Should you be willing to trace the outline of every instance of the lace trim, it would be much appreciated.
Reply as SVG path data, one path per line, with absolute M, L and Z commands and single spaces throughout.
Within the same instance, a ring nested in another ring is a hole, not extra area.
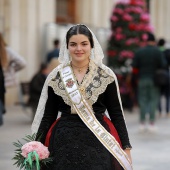
M 99 95 L 103 93 L 105 90 L 108 84 L 109 84 L 114 81 L 114 78 L 107 74 L 104 70 L 99 67 L 91 60 L 89 64 L 89 71 L 85 76 L 83 80 L 82 84 L 78 85 L 81 92 L 84 96 L 87 101 L 90 105 L 91 107 L 97 100 Z M 72 104 L 70 100 L 67 95 L 66 91 L 65 91 L 63 83 L 60 77 L 59 71 L 55 78 L 51 79 L 51 80 L 48 84 L 49 86 L 53 88 L 55 94 L 56 94 L 62 97 L 64 101 L 67 105 L 71 106 Z

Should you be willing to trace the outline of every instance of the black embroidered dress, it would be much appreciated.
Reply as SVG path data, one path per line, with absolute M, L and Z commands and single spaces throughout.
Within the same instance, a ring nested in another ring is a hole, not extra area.
M 41 142 L 45 144 L 45 139 L 49 129 L 53 123 L 56 119 L 59 111 L 62 113 L 60 118 L 53 128 L 50 139 L 49 146 L 49 150 L 54 160 L 50 167 L 44 169 L 53 170 L 123 170 L 123 169 L 114 157 L 110 153 L 100 142 L 79 117 L 71 106 L 71 104 L 65 90 L 59 73 L 49 82 L 48 91 L 48 98 L 46 103 L 44 115 L 41 122 L 38 132 L 43 134 L 41 138 Z M 90 62 L 89 71 L 85 76 L 80 88 L 85 98 L 92 107 L 95 114 L 99 122 L 109 131 L 110 131 L 108 124 L 104 120 L 104 114 L 107 109 L 112 122 L 117 130 L 118 134 L 120 138 L 123 149 L 127 147 L 131 147 L 129 140 L 128 134 L 125 123 L 118 96 L 117 89 L 114 78 L 106 74 L 105 71 L 95 65 L 94 63 Z

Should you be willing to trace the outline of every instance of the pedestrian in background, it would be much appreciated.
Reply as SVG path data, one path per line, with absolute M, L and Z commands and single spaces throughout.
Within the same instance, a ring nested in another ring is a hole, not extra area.
M 60 42 L 59 39 L 55 39 L 53 42 L 54 49 L 50 51 L 47 55 L 46 62 L 49 63 L 50 63 L 50 61 L 54 58 L 58 58 L 59 56 L 59 46 Z
M 24 58 L 21 56 L 9 46 L 6 44 L 3 38 L 1 32 L 0 35 L 0 43 L 3 43 L 4 45 L 3 49 L 4 48 L 6 52 L 6 54 L 0 57 L 5 58 L 6 58 L 5 61 L 6 59 L 6 63 L 3 67 L 3 69 L 5 80 L 5 87 L 12 87 L 17 85 L 17 81 L 16 72 L 20 71 L 21 70 L 26 66 L 26 62 Z
M 48 64 L 48 68 L 49 72 L 50 72 L 60 64 L 58 60 L 58 58 L 55 58 L 51 59 L 51 60 Z
M 5 113 L 6 112 L 5 105 L 5 98 L 4 93 L 5 95 L 5 90 L 7 87 L 16 86 L 17 82 L 17 81 L 15 73 L 20 70 L 23 69 L 26 65 L 26 63 L 24 59 L 17 53 L 6 44 L 3 37 L 1 33 L 0 34 L 0 70 L 0 106 L 1 104 L 0 108 L 4 111 L 1 112 Z M 2 120 L 1 122 L 3 122 Z
M 65 41 L 60 49 L 61 51 L 59 58 L 60 65 L 53 70 L 48 76 L 42 92 L 36 114 L 32 126 L 32 132 L 37 134 L 37 139 L 40 134 L 40 141 L 48 147 L 52 157 L 54 158 L 52 163 L 49 167 L 44 169 L 55 170 L 62 169 L 67 170 L 74 169 L 85 170 L 89 169 L 96 170 L 112 169 L 119 170 L 127 169 L 132 170 L 131 162 L 131 156 L 130 152 L 131 146 L 129 139 L 122 107 L 117 79 L 112 70 L 105 66 L 102 62 L 104 55 L 100 45 L 92 31 L 84 25 L 79 24 L 72 27 L 67 31 Z M 110 116 L 111 120 L 106 117 L 105 114 L 106 108 Z M 59 110 L 61 113 L 61 117 L 57 119 Z M 112 149 L 116 147 L 116 150 Z
M 5 86 L 4 77 L 1 61 L 1 56 L 3 52 L 2 53 L 1 47 L 1 43 L 0 46 L 0 126 L 3 125 L 3 115 L 5 112 L 4 102 L 5 96 L 4 98 L 5 92 Z
M 132 65 L 135 72 L 138 71 L 138 98 L 140 113 L 140 125 L 139 130 L 142 131 L 146 130 L 146 115 L 148 112 L 149 116 L 149 123 L 148 130 L 152 132 L 156 131 L 155 121 L 156 119 L 156 111 L 158 106 L 159 94 L 159 90 L 154 81 L 155 74 L 158 69 L 161 68 L 165 67 L 166 63 L 163 57 L 163 55 L 156 45 L 155 37 L 153 34 L 149 33 L 148 32 L 147 46 L 143 47 L 136 51 L 133 61 Z
M 47 64 L 43 63 L 40 66 L 40 67 L 38 71 L 32 78 L 30 82 L 29 89 L 29 94 L 28 105 L 31 107 L 32 111 L 32 121 L 35 115 L 38 104 L 38 103 L 41 93 L 44 83 L 49 72 L 48 69 Z
M 160 50 L 161 50 L 164 55 L 165 59 L 167 63 L 166 68 L 165 66 L 165 70 L 167 73 L 167 83 L 166 83 L 163 85 L 159 86 L 160 92 L 159 105 L 158 107 L 159 111 L 159 115 L 161 116 L 163 115 L 162 111 L 164 110 L 163 107 L 163 105 L 161 101 L 162 97 L 166 98 L 165 99 L 165 108 L 166 116 L 169 117 L 170 115 L 170 108 L 169 104 L 170 100 L 170 78 L 169 80 L 170 76 L 169 74 L 170 58 L 170 49 L 166 49 L 165 46 L 166 42 L 165 39 L 161 38 L 160 40 L 159 38 L 157 45 Z
M 0 125 L 3 125 L 3 115 L 6 111 L 5 110 L 5 79 L 4 77 L 3 68 L 6 68 L 8 64 L 8 60 L 7 53 L 4 40 L 3 39 L 1 33 L 0 35 Z

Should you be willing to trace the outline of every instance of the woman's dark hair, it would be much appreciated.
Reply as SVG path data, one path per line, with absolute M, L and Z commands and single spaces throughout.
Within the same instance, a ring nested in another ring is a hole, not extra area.
M 73 35 L 82 34 L 88 37 L 88 38 L 90 42 L 91 48 L 95 47 L 94 46 L 94 44 L 91 32 L 90 31 L 85 25 L 76 25 L 72 27 L 68 30 L 68 31 L 66 35 L 66 39 L 67 47 L 68 49 L 68 44 L 69 40 Z

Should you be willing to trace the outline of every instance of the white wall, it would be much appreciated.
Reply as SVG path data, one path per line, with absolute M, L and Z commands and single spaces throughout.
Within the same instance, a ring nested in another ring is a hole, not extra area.
M 150 0 L 150 7 L 151 21 L 155 29 L 155 31 L 154 32 L 157 38 L 165 38 L 170 44 L 170 18 L 169 20 L 170 12 L 169 8 L 170 6 L 170 1 L 168 0 Z
M 110 21 L 109 21 L 111 14 L 113 8 L 116 1 L 117 0 L 77 0 L 77 16 L 80 22 L 91 26 L 109 28 L 110 26 Z

